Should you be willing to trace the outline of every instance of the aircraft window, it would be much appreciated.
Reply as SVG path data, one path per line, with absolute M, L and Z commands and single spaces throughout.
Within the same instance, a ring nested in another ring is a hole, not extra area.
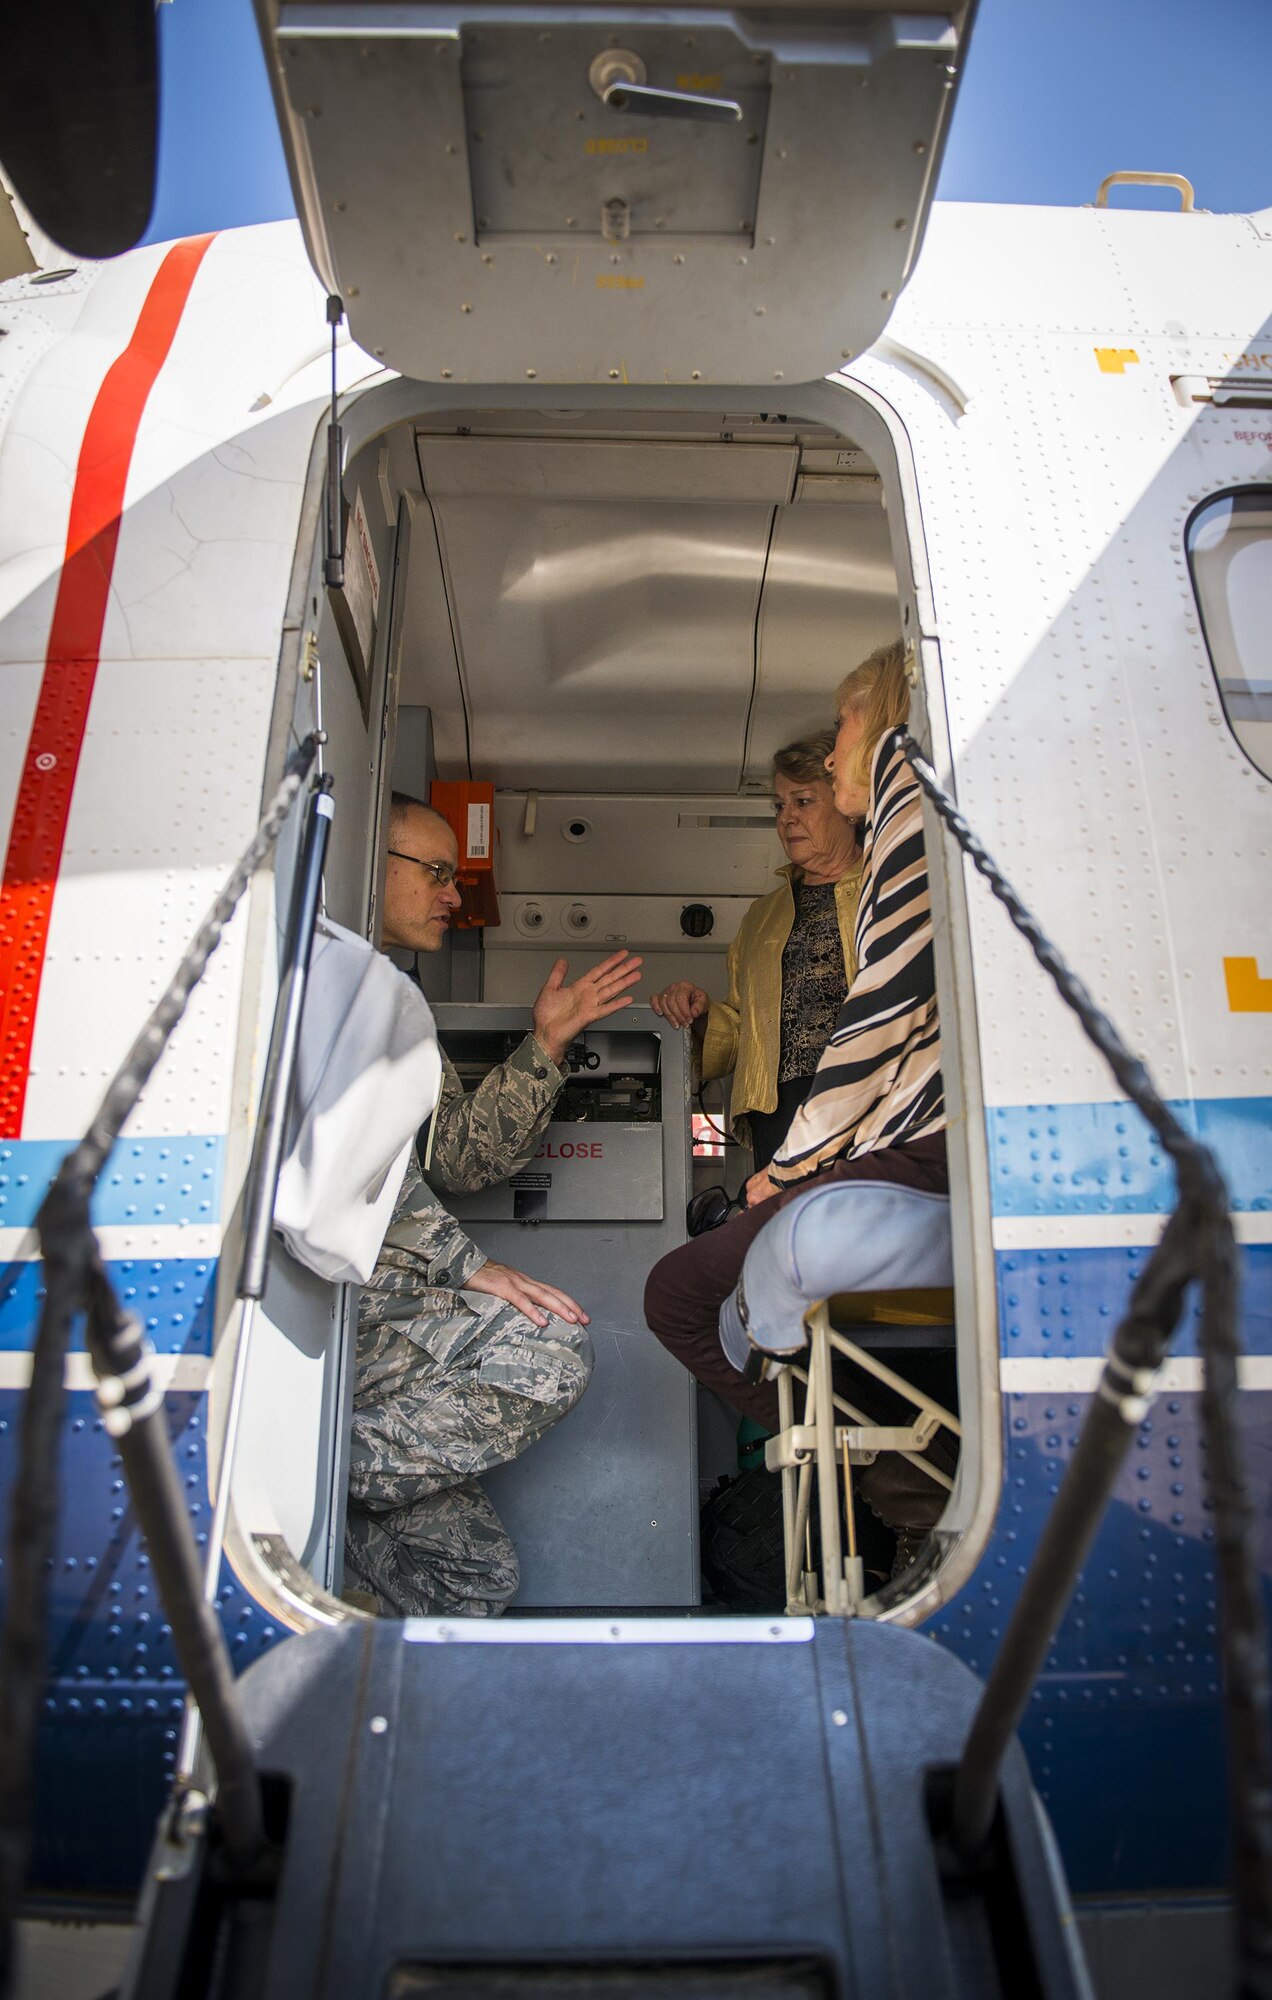
M 1272 683 L 1267 662 L 1266 637 L 1272 625 L 1272 486 L 1238 489 L 1209 500 L 1192 517 L 1187 527 L 1187 551 L 1203 629 L 1227 719 L 1242 748 L 1264 774 L 1272 777 Z

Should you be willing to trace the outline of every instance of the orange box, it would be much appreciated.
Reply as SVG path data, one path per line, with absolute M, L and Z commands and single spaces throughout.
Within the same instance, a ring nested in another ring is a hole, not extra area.
M 458 882 L 464 900 L 453 921 L 457 928 L 493 927 L 501 923 L 493 862 L 497 838 L 494 816 L 494 785 L 488 781 L 433 781 L 430 788 L 430 805 L 448 821 L 455 835 L 459 853 Z

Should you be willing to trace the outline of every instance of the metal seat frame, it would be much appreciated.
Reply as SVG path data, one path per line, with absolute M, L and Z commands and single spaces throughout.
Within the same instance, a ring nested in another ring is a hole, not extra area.
M 961 1438 L 960 1421 L 951 1411 L 897 1374 L 858 1342 L 830 1325 L 829 1300 L 815 1303 L 804 1317 L 809 1336 L 808 1367 L 786 1364 L 776 1370 L 780 1429 L 765 1445 L 766 1467 L 781 1474 L 787 1613 L 857 1616 L 865 1596 L 863 1564 L 856 1547 L 852 1468 L 871 1464 L 881 1451 L 897 1451 L 939 1486 L 952 1491 L 953 1479 L 922 1454 L 941 1429 Z M 905 1399 L 917 1413 L 908 1426 L 879 1426 L 833 1388 L 833 1355 L 841 1355 Z M 821 1569 L 812 1560 L 810 1524 L 814 1478 L 817 1488 Z M 796 1383 L 806 1388 L 801 1423 L 795 1419 Z

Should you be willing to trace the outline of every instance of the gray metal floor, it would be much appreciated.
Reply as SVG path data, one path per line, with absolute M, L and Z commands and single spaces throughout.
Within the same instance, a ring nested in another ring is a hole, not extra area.
M 590 1059 L 578 1082 L 595 1095 L 633 1071 L 657 1080 L 660 1116 L 636 1124 L 603 1112 L 571 1123 L 568 1084 L 534 1163 L 504 1187 L 469 1196 L 442 1195 L 446 1206 L 486 1254 L 562 1288 L 590 1314 L 596 1367 L 578 1406 L 518 1460 L 487 1475 L 483 1482 L 518 1550 L 522 1576 L 515 1609 L 694 1607 L 700 1602 L 695 1387 L 689 1374 L 658 1343 L 643 1320 L 643 1287 L 652 1264 L 685 1240 L 684 1215 L 691 1171 L 686 1038 L 645 1008 L 632 1007 L 618 1029 L 590 1030 L 581 1038 Z M 531 1022 L 528 1008 L 449 1002 L 434 1009 L 443 1043 L 458 1062 L 478 1047 L 477 1036 L 521 1035 Z M 536 1211 L 533 1220 L 513 1220 L 519 1209 Z

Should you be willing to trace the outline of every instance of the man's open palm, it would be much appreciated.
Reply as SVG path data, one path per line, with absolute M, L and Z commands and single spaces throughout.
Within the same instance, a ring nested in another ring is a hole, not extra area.
M 535 1002 L 533 1012 L 534 1035 L 554 1063 L 559 1064 L 570 1042 L 588 1027 L 631 1004 L 630 988 L 637 983 L 643 960 L 625 951 L 618 951 L 567 986 L 568 961 L 558 958 Z

